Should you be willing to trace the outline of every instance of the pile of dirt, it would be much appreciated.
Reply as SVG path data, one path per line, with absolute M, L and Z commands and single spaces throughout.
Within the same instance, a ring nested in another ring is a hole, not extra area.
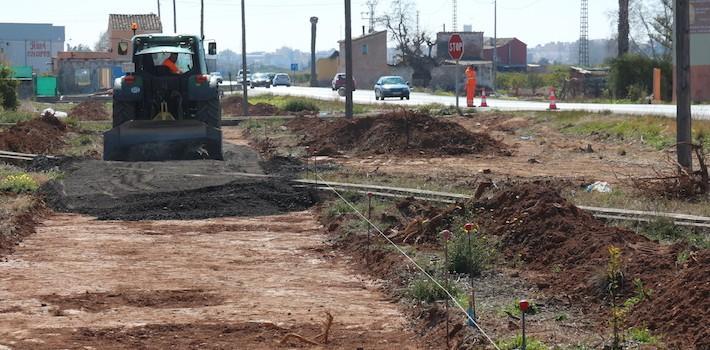
M 460 215 L 466 211 L 466 204 L 460 203 L 444 208 L 434 206 L 427 202 L 410 197 L 397 202 L 394 207 L 381 214 L 380 221 L 388 225 L 388 226 L 383 232 L 393 241 L 397 243 L 412 244 L 432 244 L 440 242 L 440 232 L 445 229 L 452 229 L 451 226 L 455 217 Z
M 243 115 L 243 98 L 240 96 L 231 96 L 224 99 L 221 102 L 223 114 L 228 115 L 239 116 Z M 249 103 L 249 116 L 269 116 L 278 115 L 280 112 L 279 108 L 270 104 L 262 103 L 253 104 Z
M 102 220 L 186 220 L 233 216 L 259 216 L 280 214 L 286 212 L 306 210 L 317 202 L 317 196 L 306 188 L 296 188 L 280 180 L 243 179 L 220 185 L 181 191 L 165 192 L 156 192 L 147 190 L 142 193 L 126 194 L 117 198 L 115 194 L 97 193 L 81 196 L 68 195 L 61 182 L 49 182 L 40 189 L 48 205 L 56 211 L 81 213 L 94 216 Z
M 511 259 L 521 258 L 524 262 L 526 270 L 535 272 L 538 287 L 550 289 L 584 301 L 607 306 L 609 296 L 605 285 L 610 245 L 621 249 L 623 280 L 620 291 L 624 300 L 636 294 L 633 281 L 638 280 L 654 291 L 651 302 L 654 306 L 640 305 L 632 310 L 632 317 L 628 320 L 631 325 L 646 326 L 654 333 L 667 335 L 667 341 L 671 346 L 707 348 L 709 338 L 696 336 L 702 332 L 709 333 L 696 325 L 710 323 L 710 315 L 698 312 L 698 306 L 710 293 L 710 285 L 707 281 L 710 274 L 710 255 L 707 249 L 697 252 L 694 262 L 685 267 L 676 265 L 678 254 L 689 247 L 682 245 L 662 245 L 628 230 L 609 226 L 568 202 L 555 190 L 536 183 L 513 186 L 480 203 L 479 219 L 486 233 L 500 237 L 505 256 Z
M 415 111 L 400 110 L 373 117 L 358 118 L 351 120 L 341 118 L 328 120 L 312 117 L 300 117 L 290 121 L 285 125 L 296 133 L 303 135 L 300 145 L 310 147 L 323 155 L 334 155 L 340 153 L 355 153 L 360 155 L 389 154 L 405 155 L 410 154 L 435 156 L 436 155 L 454 155 L 488 153 L 508 153 L 504 145 L 483 133 L 472 133 L 459 124 Z
M 106 108 L 105 103 L 97 100 L 87 100 L 80 103 L 73 107 L 69 114 L 72 117 L 80 120 L 97 121 L 103 120 L 107 120 L 111 119 L 111 114 Z
M 0 132 L 0 150 L 24 153 L 55 154 L 65 145 L 64 136 L 67 131 L 67 127 L 65 123 L 54 117 L 41 117 L 24 122 L 19 123 L 4 132 Z

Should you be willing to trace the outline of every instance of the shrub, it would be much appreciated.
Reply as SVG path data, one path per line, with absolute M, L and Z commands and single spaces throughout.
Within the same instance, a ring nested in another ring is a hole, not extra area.
M 458 273 L 471 273 L 477 277 L 483 271 L 490 261 L 493 254 L 485 238 L 475 231 L 471 232 L 470 246 L 469 243 L 469 238 L 462 228 L 458 234 L 457 232 L 448 244 L 448 271 Z
M 439 286 L 426 276 L 420 275 L 411 282 L 408 287 L 408 295 L 412 298 L 416 300 L 428 302 L 430 303 L 435 301 L 448 299 L 448 295 Z M 456 297 L 464 292 L 460 289 L 457 285 L 450 283 L 448 289 L 452 296 Z M 443 286 L 447 287 L 441 278 L 438 282 Z
M 628 336 L 633 340 L 640 343 L 645 344 L 654 344 L 658 343 L 658 339 L 650 333 L 650 331 L 646 328 L 632 328 L 628 330 Z
M 287 101 L 283 109 L 290 112 L 301 112 L 305 111 L 314 112 L 319 112 L 319 107 L 313 102 L 308 100 L 302 99 L 291 99 Z
M 653 85 L 653 68 L 660 68 L 662 72 L 661 85 L 661 95 L 663 100 L 670 100 L 672 97 L 672 63 L 664 60 L 656 60 L 637 54 L 628 54 L 610 61 L 609 87 L 614 97 L 619 98 L 630 97 L 632 91 L 636 96 L 642 87 L 644 96 L 651 93 L 650 89 Z
M 16 80 L 10 80 L 12 73 L 9 67 L 4 66 L 0 66 L 0 103 L 3 109 L 8 110 L 16 110 L 18 106 L 17 92 L 16 92 L 18 84 Z
M 37 190 L 39 186 L 33 178 L 26 174 L 19 174 L 15 175 L 10 175 L 1 180 L 0 181 L 0 192 L 8 192 L 17 193 L 32 192 Z
M 523 336 L 519 335 L 514 338 L 496 343 L 501 350 L 507 350 L 522 349 L 522 337 Z M 548 348 L 545 344 L 534 338 L 527 336 L 526 339 L 526 350 L 547 350 Z
M 510 313 L 511 315 L 520 316 L 522 315 L 522 311 L 520 308 L 519 301 L 514 301 L 508 304 L 506 304 L 501 311 Z M 539 312 L 539 308 L 534 302 L 530 301 L 528 311 L 525 313 L 528 315 L 534 315 Z

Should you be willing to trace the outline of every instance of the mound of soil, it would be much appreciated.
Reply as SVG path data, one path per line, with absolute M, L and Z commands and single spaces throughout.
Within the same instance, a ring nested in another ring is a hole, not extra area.
M 295 132 L 303 135 L 300 145 L 312 147 L 317 151 L 327 150 L 331 153 L 355 153 L 361 155 L 383 154 L 451 155 L 506 152 L 503 145 L 486 134 L 472 133 L 459 124 L 438 118 L 420 112 L 403 110 L 372 117 L 358 118 L 351 120 L 341 118 L 329 120 L 311 117 L 300 117 L 290 121 L 285 125 Z
M 97 100 L 86 100 L 78 104 L 70 111 L 69 115 L 80 120 L 96 121 L 103 120 L 107 120 L 111 119 L 111 114 L 106 108 L 105 103 Z
M 60 120 L 54 117 L 41 117 L 24 122 L 19 123 L 4 132 L 0 132 L 0 150 L 24 153 L 55 154 L 65 145 L 64 136 L 67 131 L 67 126 Z
M 182 191 L 166 192 L 153 192 L 147 190 L 143 193 L 130 194 L 119 197 L 100 193 L 84 196 L 71 196 L 67 194 L 61 182 L 48 182 L 40 190 L 49 206 L 57 211 L 81 213 L 94 216 L 101 220 L 186 220 L 233 216 L 252 216 L 273 215 L 287 212 L 304 210 L 315 204 L 317 200 L 315 194 L 304 188 L 295 188 L 278 180 L 262 180 L 246 179 L 218 186 L 213 186 Z
M 519 257 L 525 261 L 525 270 L 536 271 L 538 287 L 551 289 L 590 302 L 606 306 L 608 295 L 604 285 L 606 269 L 609 259 L 608 247 L 613 245 L 621 249 L 624 280 L 622 287 L 622 301 L 635 294 L 633 282 L 636 278 L 643 282 L 645 288 L 651 288 L 656 297 L 646 301 L 632 310 L 632 316 L 627 320 L 631 325 L 646 326 L 655 334 L 666 334 L 669 345 L 685 348 L 691 345 L 697 348 L 708 348 L 708 332 L 697 325 L 710 323 L 710 314 L 698 312 L 698 305 L 710 295 L 710 263 L 708 250 L 699 251 L 695 263 L 688 267 L 677 266 L 676 261 L 678 254 L 688 247 L 681 245 L 664 246 L 628 230 L 609 226 L 568 202 L 556 191 L 537 183 L 517 185 L 504 191 L 481 203 L 480 220 L 487 233 L 494 234 L 501 239 L 505 254 L 511 259 Z
M 221 103 L 223 112 L 226 115 L 241 116 L 243 113 L 243 98 L 240 96 L 230 96 L 230 97 L 223 99 Z M 250 104 L 249 105 L 249 116 L 271 116 L 279 114 L 280 110 L 275 106 L 264 103 Z

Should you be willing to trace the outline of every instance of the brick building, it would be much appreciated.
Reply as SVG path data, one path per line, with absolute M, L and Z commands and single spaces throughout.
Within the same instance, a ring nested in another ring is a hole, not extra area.
M 497 62 L 498 70 L 507 71 L 524 71 L 527 67 L 527 45 L 523 42 L 516 38 L 498 38 L 495 44 L 491 38 L 484 47 L 483 52 L 483 56 L 484 60 L 492 61 L 494 49 L 497 53 Z
M 138 29 L 135 34 L 149 34 L 162 33 L 162 24 L 160 18 L 154 14 L 110 14 L 107 31 L 110 45 L 108 50 L 111 54 L 112 58 L 122 60 L 129 60 L 132 55 L 132 49 L 129 44 L 129 51 L 127 56 L 120 56 L 118 53 L 118 44 L 123 41 L 129 43 L 134 34 L 131 28 L 132 23 L 138 23 Z
M 352 49 L 353 73 L 356 83 L 356 89 L 368 89 L 372 88 L 379 77 L 385 75 L 389 75 L 389 67 L 387 63 L 387 31 L 379 31 L 367 34 L 357 38 L 352 38 Z M 338 68 L 340 72 L 345 72 L 345 40 L 339 41 L 340 49 L 339 63 Z

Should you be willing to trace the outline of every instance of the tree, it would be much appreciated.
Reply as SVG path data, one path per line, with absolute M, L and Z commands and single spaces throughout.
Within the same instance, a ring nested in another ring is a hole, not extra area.
M 431 57 L 431 48 L 435 43 L 427 32 L 411 30 L 417 26 L 412 22 L 414 7 L 412 0 L 394 0 L 392 3 L 391 12 L 381 17 L 378 21 L 384 24 L 390 34 L 391 41 L 394 41 L 398 53 L 396 57 L 399 61 L 413 69 L 413 80 L 419 84 L 426 86 L 431 79 L 431 68 L 436 64 Z M 429 54 L 424 56 L 423 49 L 424 45 L 429 48 Z
M 17 91 L 18 81 L 11 79 L 12 73 L 11 69 L 9 67 L 0 65 L 0 104 L 4 110 L 16 110 L 18 105 L 17 94 L 16 89 Z
M 101 35 L 99 39 L 94 45 L 94 51 L 102 52 L 106 52 L 110 50 L 111 49 L 110 44 L 110 40 L 108 31 L 104 31 Z
M 629 52 L 629 38 L 630 34 L 629 13 L 629 0 L 619 0 L 618 27 L 618 57 L 622 56 Z
M 519 92 L 520 88 L 524 87 L 527 81 L 527 80 L 524 74 L 520 73 L 511 73 L 509 79 L 510 88 L 514 90 L 515 92 L 515 97 L 519 96 Z
M 542 87 L 544 84 L 544 80 L 542 76 L 540 74 L 536 73 L 528 73 L 527 76 L 527 87 L 531 89 L 532 90 L 532 94 L 535 95 L 538 88 Z
M 70 44 L 67 44 L 68 51 L 76 51 L 85 52 L 92 51 L 90 47 L 88 45 L 82 44 L 81 43 L 75 46 L 71 46 Z

